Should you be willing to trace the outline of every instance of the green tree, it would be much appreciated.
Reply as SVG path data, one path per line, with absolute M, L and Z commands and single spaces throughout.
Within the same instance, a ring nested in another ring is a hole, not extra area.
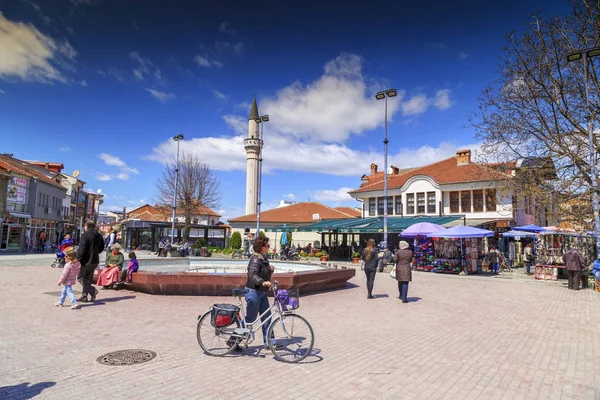
M 233 233 L 230 239 L 230 245 L 232 249 L 236 250 L 241 248 L 242 244 L 241 234 L 237 231 Z

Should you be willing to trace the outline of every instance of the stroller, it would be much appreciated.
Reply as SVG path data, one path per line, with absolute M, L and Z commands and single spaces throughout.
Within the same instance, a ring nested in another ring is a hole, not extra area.
M 61 252 L 56 254 L 56 257 L 51 266 L 53 268 L 60 267 L 58 268 L 63 268 L 66 263 L 64 251 L 68 248 L 71 247 L 77 252 L 78 246 L 72 247 L 75 245 L 74 244 L 73 240 L 69 239 L 64 239 L 66 240 L 63 240 L 60 246 Z

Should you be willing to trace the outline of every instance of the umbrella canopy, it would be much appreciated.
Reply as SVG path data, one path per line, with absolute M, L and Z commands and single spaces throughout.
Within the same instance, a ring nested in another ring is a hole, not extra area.
M 437 224 L 426 222 L 420 222 L 422 223 L 417 223 L 410 226 L 405 229 L 399 236 L 402 237 L 412 238 L 417 237 L 426 237 L 428 234 L 447 230 L 445 228 Z
M 516 230 L 512 230 L 507 232 L 503 233 L 503 237 L 507 238 L 520 237 L 536 237 L 537 235 L 536 233 L 532 232 L 520 231 Z
M 428 237 L 449 238 L 466 238 L 487 237 L 495 235 L 493 231 L 465 226 L 459 225 L 445 230 L 429 234 Z
M 531 224 L 533 225 L 529 225 L 514 227 L 513 230 L 523 231 L 530 232 L 541 232 L 545 230 L 545 229 L 539 226 L 535 225 Z

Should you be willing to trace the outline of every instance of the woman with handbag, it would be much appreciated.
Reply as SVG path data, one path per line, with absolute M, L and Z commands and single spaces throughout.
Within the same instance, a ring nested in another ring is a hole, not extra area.
M 399 249 L 394 256 L 395 266 L 394 268 L 396 280 L 398 281 L 399 298 L 404 303 L 408 303 L 407 297 L 409 282 L 412 281 L 412 275 L 411 264 L 413 256 L 413 252 L 409 248 L 409 244 L 405 241 L 400 241 L 399 245 Z
M 365 249 L 363 257 L 364 261 L 364 268 L 366 276 L 368 294 L 367 299 L 373 299 L 375 298 L 372 294 L 373 287 L 378 265 L 378 250 L 375 243 L 374 239 L 369 239 L 367 243 L 367 248 Z

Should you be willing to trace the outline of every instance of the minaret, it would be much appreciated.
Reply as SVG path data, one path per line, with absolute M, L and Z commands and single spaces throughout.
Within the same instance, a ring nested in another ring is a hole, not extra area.
M 247 155 L 246 199 L 246 215 L 257 213 L 258 189 L 260 149 L 259 125 L 256 121 L 259 117 L 256 98 L 254 98 L 251 108 L 248 123 L 248 136 L 244 141 L 244 145 Z

